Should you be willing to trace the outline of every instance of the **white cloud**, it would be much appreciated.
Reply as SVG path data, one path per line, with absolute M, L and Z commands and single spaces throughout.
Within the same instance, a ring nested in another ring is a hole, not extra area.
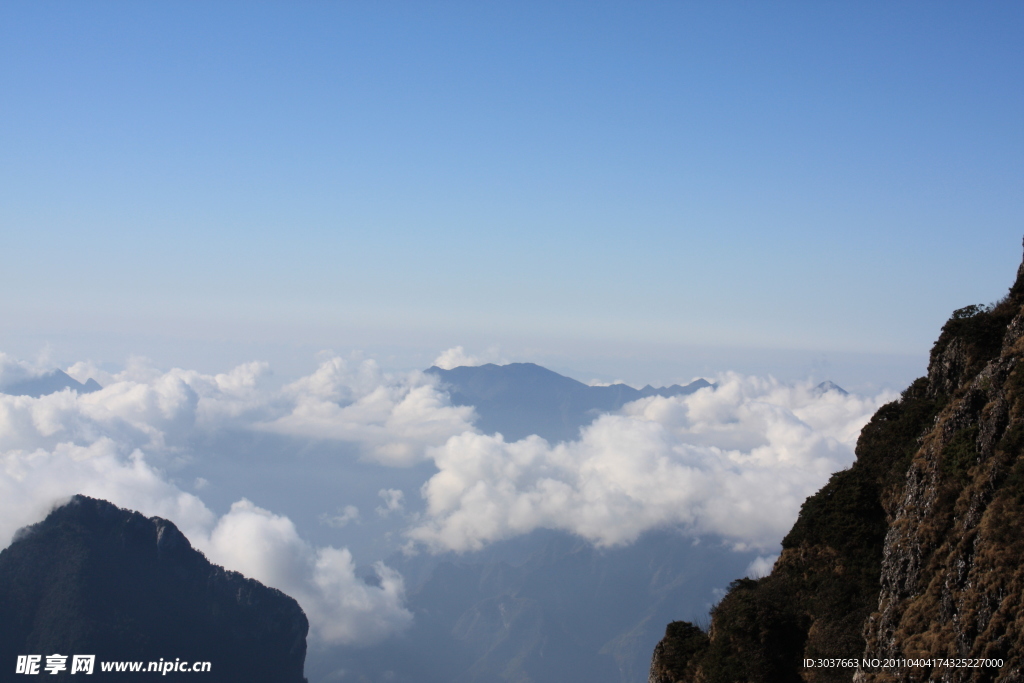
M 18 528 L 42 520 L 53 506 L 79 493 L 113 502 L 120 506 L 173 520 L 188 535 L 208 529 L 215 517 L 196 496 L 182 491 L 169 483 L 147 463 L 139 449 L 127 451 L 109 437 L 102 436 L 87 447 L 63 442 L 52 449 L 14 450 L 0 453 L 0 546 L 6 547 Z
M 819 397 L 810 385 L 785 385 L 773 380 L 729 374 L 719 378 L 717 390 L 706 389 L 681 398 L 650 397 L 627 405 L 620 414 L 602 416 L 582 431 L 579 441 L 551 445 L 535 436 L 510 444 L 498 436 L 464 433 L 429 451 L 439 470 L 421 489 L 428 506 L 425 518 L 408 535 L 435 549 L 470 550 L 541 527 L 567 530 L 602 546 L 627 544 L 649 529 L 672 524 L 696 535 L 715 534 L 729 539 L 738 547 L 768 547 L 777 543 L 792 524 L 803 500 L 825 483 L 831 473 L 852 463 L 856 435 L 879 405 L 895 397 L 885 394 L 871 399 L 831 392 Z
M 79 376 L 98 374 L 105 382 L 103 390 L 80 396 L 69 390 L 39 398 L 0 396 L 0 451 L 16 448 L 52 447 L 58 443 L 88 444 L 103 434 L 122 444 L 164 450 L 186 444 L 195 433 L 237 428 L 258 430 L 305 438 L 346 441 L 357 445 L 366 459 L 393 466 L 407 466 L 424 460 L 426 447 L 442 444 L 448 437 L 473 429 L 474 410 L 468 406 L 451 406 L 447 394 L 437 388 L 434 376 L 418 372 L 391 374 L 381 372 L 374 361 L 351 362 L 335 356 L 322 362 L 315 372 L 280 389 L 270 389 L 264 380 L 270 371 L 266 363 L 245 363 L 224 374 L 208 375 L 189 370 L 156 371 L 143 359 L 133 358 L 125 370 L 115 374 L 92 373 L 96 369 L 79 363 L 71 368 Z M 26 367 L 0 355 L 0 368 L 13 368 L 23 375 Z
M 452 406 L 446 393 L 439 390 L 432 376 L 418 372 L 401 375 L 391 375 L 380 372 L 373 360 L 364 361 L 353 367 L 338 357 L 323 362 L 315 373 L 285 387 L 283 395 L 290 403 L 290 410 L 281 417 L 254 425 L 260 429 L 282 434 L 354 442 L 362 445 L 365 458 L 393 466 L 407 466 L 423 460 L 426 447 L 443 443 L 449 436 L 473 429 L 474 410 L 468 406 Z
M 350 523 L 357 522 L 360 516 L 358 508 L 353 505 L 346 505 L 344 508 L 339 510 L 339 514 L 334 515 L 330 515 L 326 513 L 320 515 L 320 523 L 336 528 L 342 528 L 346 526 Z
M 381 563 L 375 566 L 380 586 L 372 586 L 357 578 L 349 550 L 330 547 L 315 548 L 301 539 L 289 518 L 275 515 L 244 500 L 235 503 L 227 514 L 218 519 L 196 496 L 182 491 L 166 481 L 137 449 L 125 457 L 113 440 L 103 436 L 89 447 L 60 444 L 53 450 L 9 451 L 0 456 L 0 545 L 7 546 L 18 528 L 42 520 L 52 507 L 79 493 L 173 521 L 197 548 L 205 552 L 212 561 L 281 590 L 298 600 L 310 621 L 312 639 L 357 645 L 372 642 L 404 628 L 411 620 L 411 615 L 403 606 L 404 594 L 401 576 Z
M 338 383 L 330 373 L 340 365 L 328 360 L 315 374 L 279 391 L 263 386 L 266 364 L 244 364 L 228 373 L 213 375 L 178 369 L 160 373 L 137 359 L 124 372 L 101 377 L 107 383 L 101 391 L 83 395 L 67 390 L 38 398 L 0 395 L 0 548 L 8 544 L 18 528 L 41 520 L 53 506 L 79 493 L 107 500 L 119 506 L 170 519 L 214 561 L 277 588 L 296 598 L 309 616 L 313 640 L 354 644 L 370 643 L 404 628 L 413 617 L 403 606 L 404 592 L 401 575 L 380 563 L 375 566 L 377 581 L 372 586 L 356 576 L 352 555 L 344 548 L 314 547 L 301 538 L 291 521 L 241 499 L 219 520 L 196 495 L 183 491 L 148 461 L 154 457 L 168 459 L 186 452 L 193 438 L 207 432 L 236 428 L 257 428 L 301 412 L 301 407 L 348 397 L 350 427 L 338 436 L 361 442 L 368 449 L 385 450 L 396 442 L 413 453 L 450 435 L 444 430 L 465 428 L 472 409 L 451 411 L 427 379 L 415 376 L 389 380 L 373 373 L 373 367 L 360 367 L 347 376 L 351 384 Z M 359 511 L 350 505 L 333 521 L 357 519 Z M 194 486 L 198 491 L 208 483 L 197 477 Z M 0 359 L 18 371 L 28 367 Z
M 463 366 L 477 366 L 489 363 L 504 364 L 508 362 L 499 353 L 497 347 L 492 347 L 480 355 L 471 355 L 466 353 L 461 345 L 447 349 L 434 360 L 433 365 L 439 368 L 447 370 Z
M 212 375 L 178 369 L 160 373 L 136 364 L 122 373 L 106 378 L 108 382 L 102 390 L 83 395 L 67 390 L 38 398 L 0 394 L 0 452 L 21 448 L 52 448 L 58 443 L 90 444 L 103 435 L 122 445 L 153 450 L 171 449 L 185 442 L 198 431 L 245 425 L 274 411 L 283 412 L 279 397 L 258 388 L 259 380 L 266 371 L 266 364 L 251 363 L 240 366 L 229 373 Z
M 384 501 L 385 505 L 376 509 L 378 515 L 385 517 L 389 515 L 393 512 L 398 512 L 402 510 L 404 505 L 404 495 L 403 491 L 396 489 L 381 489 L 378 494 Z
M 0 351 L 0 387 L 14 383 L 35 375 L 41 374 L 42 370 L 27 362 L 15 359 Z
M 354 563 L 349 550 L 330 547 L 315 548 L 301 539 L 291 520 L 262 509 L 243 499 L 233 504 L 230 511 L 217 522 L 204 549 L 212 560 L 280 589 L 297 600 L 309 618 L 314 637 L 327 643 L 370 644 L 403 629 L 412 621 L 412 614 L 403 607 L 404 589 L 402 576 L 378 561 L 374 566 L 379 585 L 371 585 L 356 576 Z

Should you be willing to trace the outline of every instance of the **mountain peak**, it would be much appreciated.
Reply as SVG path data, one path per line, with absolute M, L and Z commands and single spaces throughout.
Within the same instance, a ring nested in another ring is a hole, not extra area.
M 60 369 L 57 369 L 45 374 L 20 380 L 0 389 L 0 393 L 18 396 L 29 396 L 35 398 L 54 393 L 70 388 L 80 394 L 91 393 L 102 389 L 101 385 L 94 379 L 88 378 L 84 384 L 79 382 Z
M 845 396 L 849 393 L 841 387 L 830 380 L 826 380 L 817 385 L 814 390 L 816 394 L 821 395 L 833 391 Z
M 148 662 L 171 656 L 187 661 L 209 661 L 217 681 L 281 683 L 302 683 L 308 622 L 297 602 L 279 591 L 210 563 L 170 521 L 119 508 L 109 502 L 78 495 L 51 511 L 43 521 L 20 530 L 11 544 L 0 553 L 0 652 L 96 654 L 98 661 L 129 660 Z

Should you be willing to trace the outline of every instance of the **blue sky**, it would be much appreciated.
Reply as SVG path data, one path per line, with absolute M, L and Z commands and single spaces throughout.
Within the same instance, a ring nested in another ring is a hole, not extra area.
M 1002 296 L 1020 260 L 1024 221 L 1024 7 L 1017 3 L 327 3 L 5 2 L 0 8 L 0 317 L 0 350 L 24 355 L 48 347 L 58 360 L 120 361 L 133 352 L 170 364 L 213 365 L 269 356 L 311 358 L 316 349 L 361 350 L 412 367 L 459 343 L 476 350 L 498 345 L 505 356 L 640 382 L 746 364 L 785 374 L 856 357 L 879 378 L 906 359 L 902 373 L 918 374 L 938 329 L 953 308 Z M 705 365 L 678 364 L 687 353 Z

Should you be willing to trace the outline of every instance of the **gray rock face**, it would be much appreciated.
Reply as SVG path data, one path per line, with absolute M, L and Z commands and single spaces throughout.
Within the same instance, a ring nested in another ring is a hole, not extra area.
M 25 679 L 14 674 L 16 655 L 75 654 L 96 655 L 96 671 L 88 680 L 127 680 L 125 674 L 104 674 L 98 669 L 100 661 L 210 661 L 210 674 L 168 674 L 160 679 L 192 680 L 201 675 L 209 680 L 245 683 L 302 683 L 308 623 L 299 605 L 285 594 L 210 563 L 170 521 L 118 508 L 104 501 L 76 495 L 69 503 L 52 511 L 44 521 L 20 531 L 10 546 L 0 554 L 0 681 Z M 46 676 L 47 680 L 77 680 L 82 677 L 65 672 Z
M 929 371 L 929 383 L 935 393 L 947 392 L 951 399 L 936 419 L 935 427 L 921 437 L 919 449 L 909 466 L 903 493 L 882 502 L 891 521 L 885 541 L 878 607 L 865 624 L 866 658 L 975 658 L 1003 660 L 1003 668 L 972 672 L 958 667 L 935 667 L 931 678 L 946 681 L 977 680 L 1020 681 L 1024 654 L 1024 465 L 1021 454 L 1024 447 L 1024 338 L 1024 309 L 1003 309 L 958 311 L 946 326 L 952 338 L 935 346 Z M 921 673 L 908 667 L 886 672 L 860 671 L 857 681 L 918 680 Z M 978 357 L 979 346 L 997 351 L 995 357 Z M 994 327 L 982 338 L 975 327 Z
M 709 631 L 702 636 L 685 623 L 672 624 L 653 655 L 650 683 L 794 681 L 879 683 L 936 681 L 1010 683 L 1024 678 L 1024 264 L 1007 298 L 992 306 L 969 306 L 953 312 L 932 351 L 927 377 L 916 380 L 897 401 L 882 407 L 860 434 L 855 465 L 837 474 L 805 503 L 770 577 L 738 580 L 713 612 Z M 849 666 L 804 667 L 806 659 L 838 659 Z M 897 661 L 893 666 L 860 666 L 864 661 Z M 906 660 L 925 660 L 924 665 L 904 666 Z M 956 660 L 980 662 L 972 667 Z

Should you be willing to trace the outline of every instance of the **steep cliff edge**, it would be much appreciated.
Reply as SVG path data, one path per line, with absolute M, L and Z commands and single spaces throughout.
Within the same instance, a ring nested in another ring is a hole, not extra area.
M 170 521 L 121 509 L 105 501 L 75 495 L 69 503 L 52 511 L 44 521 L 19 531 L 11 545 L 0 553 L 0 681 L 25 679 L 16 673 L 17 655 L 52 655 L 96 655 L 95 671 L 88 680 L 123 680 L 126 675 L 100 672 L 101 661 L 210 661 L 210 672 L 160 675 L 161 680 L 207 679 L 222 682 L 302 683 L 308 621 L 295 600 L 254 580 L 211 564 Z M 72 675 L 69 656 L 67 670 L 53 674 L 41 671 L 47 680 L 76 680 L 82 676 Z
M 1022 681 L 1024 649 L 1024 361 L 1024 263 L 1007 297 L 993 306 L 971 306 L 955 311 L 931 352 L 928 375 L 914 382 L 897 401 L 882 407 L 860 434 L 854 466 L 833 476 L 824 488 L 806 501 L 770 577 L 738 580 L 713 612 L 708 634 L 684 622 L 671 623 L 654 653 L 649 683 L 718 682 L 851 681 L 874 683 L 894 681 Z M 804 658 L 852 660 L 983 658 L 1004 660 L 1001 668 L 974 668 L 937 665 L 910 667 L 803 667 Z

